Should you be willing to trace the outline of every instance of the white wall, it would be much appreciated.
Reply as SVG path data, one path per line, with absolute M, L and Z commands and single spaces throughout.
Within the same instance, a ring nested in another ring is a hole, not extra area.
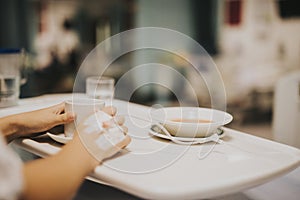
M 223 19 L 221 19 L 219 35 L 219 45 L 221 53 L 215 60 L 222 71 L 227 91 L 229 101 L 234 101 L 243 97 L 247 97 L 247 93 L 253 89 L 260 90 L 273 90 L 274 86 L 279 78 L 288 72 L 300 68 L 300 18 L 290 19 L 280 19 L 277 5 L 276 0 L 244 0 L 242 3 L 242 20 L 240 25 L 234 26 L 226 24 Z M 219 1 L 222 10 L 224 10 L 225 1 Z M 223 13 L 221 17 L 225 15 Z

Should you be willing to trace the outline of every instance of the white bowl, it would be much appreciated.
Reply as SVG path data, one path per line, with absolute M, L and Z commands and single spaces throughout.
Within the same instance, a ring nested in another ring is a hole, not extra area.
M 171 135 L 179 137 L 207 137 L 217 132 L 217 129 L 231 122 L 233 118 L 230 114 L 222 111 L 213 109 L 196 107 L 168 107 L 162 108 L 156 110 L 151 113 L 151 115 L 154 121 L 158 121 L 160 123 L 168 130 Z

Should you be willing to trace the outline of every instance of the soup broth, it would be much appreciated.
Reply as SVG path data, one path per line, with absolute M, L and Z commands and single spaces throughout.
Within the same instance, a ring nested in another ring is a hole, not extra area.
M 178 118 L 180 119 L 171 119 L 171 121 L 176 122 L 191 123 L 212 123 L 212 122 L 211 120 L 199 119 L 184 119 Z

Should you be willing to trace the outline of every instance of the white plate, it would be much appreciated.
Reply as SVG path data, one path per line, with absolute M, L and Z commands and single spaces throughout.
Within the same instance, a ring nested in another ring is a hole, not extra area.
M 150 135 L 152 135 L 161 138 L 171 140 L 184 142 L 196 144 L 204 143 L 207 142 L 212 141 L 214 140 L 209 138 L 212 136 L 207 137 L 203 137 L 197 138 L 198 137 L 193 138 L 189 137 L 185 137 L 169 136 L 159 131 L 156 131 L 154 127 L 156 126 L 154 125 L 153 124 L 149 131 Z M 224 137 L 225 133 L 225 132 L 222 128 L 218 128 L 216 134 L 217 132 L 218 138 L 220 138 Z
M 66 137 L 63 133 L 61 134 L 52 134 L 48 132 L 46 134 L 51 138 L 57 142 L 64 144 L 65 144 L 71 140 L 73 139 L 70 137 Z

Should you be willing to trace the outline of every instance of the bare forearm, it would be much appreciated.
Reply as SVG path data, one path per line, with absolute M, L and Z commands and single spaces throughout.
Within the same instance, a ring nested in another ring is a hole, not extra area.
M 6 117 L 0 118 L 0 133 L 5 137 L 7 141 L 10 141 L 17 137 L 17 126 L 15 121 L 14 121 L 12 116 L 10 116 Z
M 24 177 L 25 187 L 23 195 L 25 199 L 71 199 L 84 179 L 94 168 L 99 163 L 93 159 L 81 144 L 78 145 L 79 140 L 80 139 L 76 138 L 64 147 L 60 153 L 54 156 L 32 162 L 25 165 L 24 170 Z
M 31 127 L 29 126 L 35 127 L 37 126 L 35 122 L 36 120 L 32 116 L 36 117 L 37 116 L 33 115 L 30 114 L 34 112 L 26 112 L 28 113 L 23 113 L 12 115 L 7 116 L 2 118 L 0 118 L 0 130 L 1 134 L 5 137 L 8 142 L 12 141 L 12 140 L 22 136 L 28 136 L 33 133 L 37 132 L 34 128 L 30 128 L 33 129 L 28 131 L 25 129 L 28 129 L 27 126 Z M 42 124 L 44 123 L 39 123 Z

